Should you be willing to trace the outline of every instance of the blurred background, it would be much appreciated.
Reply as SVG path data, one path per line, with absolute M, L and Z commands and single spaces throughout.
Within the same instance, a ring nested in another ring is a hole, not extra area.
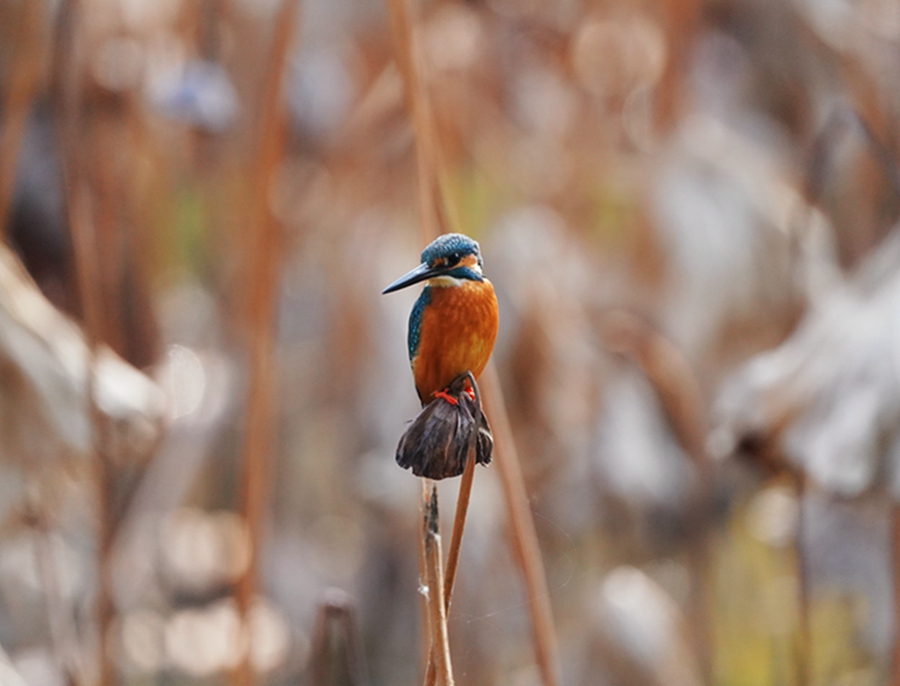
M 380 289 L 414 266 L 427 240 L 417 216 L 415 143 L 387 5 L 371 0 L 0 0 L 0 647 L 0 683 L 8 686 L 251 684 L 408 684 L 420 679 L 423 646 L 418 572 L 420 483 L 393 462 L 397 439 L 418 408 L 406 355 L 406 321 L 417 289 L 382 298 Z M 413 0 L 416 29 L 443 168 L 450 228 L 476 237 L 501 303 L 501 330 L 494 356 L 530 499 L 558 637 L 561 683 L 576 685 L 900 684 L 896 662 L 900 533 L 894 502 L 900 490 L 900 5 L 894 0 L 519 0 Z M 527 598 L 509 541 L 503 489 L 493 466 L 478 470 L 448 630 L 458 684 L 538 685 Z M 440 484 L 447 532 L 457 480 Z

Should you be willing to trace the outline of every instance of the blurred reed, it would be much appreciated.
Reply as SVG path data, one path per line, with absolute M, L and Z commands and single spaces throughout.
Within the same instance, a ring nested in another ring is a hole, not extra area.
M 117 522 L 113 497 L 115 477 L 113 464 L 115 457 L 109 420 L 98 408 L 96 393 L 98 346 L 111 339 L 110 333 L 115 324 L 104 312 L 98 249 L 97 218 L 104 210 L 100 205 L 104 198 L 92 195 L 87 182 L 87 166 L 92 158 L 91 139 L 83 135 L 85 120 L 83 116 L 83 56 L 77 49 L 81 39 L 82 8 L 78 0 L 66 0 L 60 9 L 56 36 L 54 62 L 60 68 L 56 75 L 60 85 L 56 95 L 60 115 L 58 120 L 69 227 L 72 237 L 78 292 L 89 351 L 86 379 L 86 394 L 94 454 L 93 459 L 98 529 L 97 538 L 96 635 L 98 680 L 99 686 L 112 686 L 120 681 L 111 651 L 111 629 L 115 616 L 112 582 L 111 551 Z
M 64 496 L 38 487 L 28 519 L 46 613 L 34 611 L 26 565 L 17 565 L 17 527 L 8 523 L 0 542 L 0 627 L 17 666 L 42 649 L 76 684 L 94 682 L 90 667 L 102 665 L 103 682 L 220 679 L 240 652 L 218 631 L 247 607 L 262 594 L 258 556 L 272 562 L 271 592 L 290 622 L 291 656 L 268 680 L 333 679 L 319 669 L 323 616 L 332 635 L 349 635 L 356 608 L 338 603 L 315 614 L 318 588 L 356 584 L 364 636 L 338 639 L 369 655 L 375 681 L 399 682 L 413 626 L 405 543 L 427 538 L 408 516 L 401 488 L 379 470 L 389 461 L 382 396 L 381 332 L 397 323 L 369 299 L 405 219 L 409 145 L 402 92 L 414 133 L 421 240 L 469 225 L 492 253 L 490 268 L 505 310 L 499 365 L 514 357 L 506 417 L 493 366 L 481 383 L 497 437 L 496 470 L 505 494 L 512 563 L 496 552 L 492 522 L 473 528 L 480 491 L 473 494 L 466 538 L 473 570 L 522 571 L 536 649 L 528 645 L 529 616 L 515 604 L 516 587 L 457 569 L 475 465 L 465 471 L 443 574 L 445 616 L 454 595 L 452 667 L 475 683 L 557 681 L 594 684 L 601 680 L 660 684 L 633 659 L 594 624 L 599 601 L 641 617 L 643 581 L 680 611 L 706 681 L 727 684 L 900 682 L 900 632 L 888 635 L 883 613 L 900 622 L 900 536 L 894 495 L 880 482 L 821 506 L 828 515 L 880 498 L 893 515 L 883 540 L 845 542 L 834 556 L 810 502 L 823 498 L 791 438 L 825 422 L 775 384 L 762 416 L 734 445 L 758 467 L 734 478 L 729 462 L 707 474 L 707 415 L 724 379 L 742 359 L 776 345 L 895 230 L 897 198 L 895 81 L 896 14 L 890 2 L 847 5 L 844 23 L 811 4 L 673 1 L 651 8 L 616 3 L 557 6 L 535 3 L 387 2 L 392 28 L 371 3 L 311 2 L 314 21 L 298 53 L 291 50 L 286 4 L 227 2 L 180 3 L 166 24 L 157 18 L 179 3 L 108 3 L 68 0 L 61 3 L 19 2 L 23 42 L 4 53 L 0 128 L 0 210 L 8 209 L 25 118 L 42 84 L 41 40 L 52 50 L 49 85 L 63 144 L 68 218 L 75 241 L 83 320 L 93 346 L 126 340 L 117 273 L 135 274 L 118 246 L 143 231 L 157 309 L 177 290 L 193 343 L 185 343 L 219 406 L 174 425 L 171 453 L 179 484 L 161 512 L 141 511 L 131 536 L 146 567 L 115 578 L 126 587 L 145 579 L 112 622 L 108 540 L 122 512 L 111 496 L 114 453 L 103 419 L 92 410 L 100 567 L 97 622 L 85 621 L 47 537 L 79 522 L 53 520 Z M 648 442 L 597 447 L 600 408 L 623 404 L 603 365 L 579 350 L 596 347 L 597 327 L 580 327 L 579 314 L 611 302 L 656 323 L 618 321 L 623 332 L 606 346 L 639 372 L 677 450 L 660 453 L 688 457 L 697 477 L 683 501 L 614 494 L 602 460 L 638 461 Z M 176 504 L 230 509 L 236 489 L 252 536 L 254 562 L 237 591 L 227 582 L 187 593 L 154 556 L 172 541 L 157 530 Z M 214 61 L 237 85 L 239 113 L 228 133 L 211 133 L 185 119 L 170 119 L 153 94 L 162 61 Z M 760 488 L 798 506 L 795 529 L 783 516 L 777 544 L 753 532 Z M 117 90 L 97 86 L 95 72 L 111 57 L 132 57 L 149 77 Z M 174 639 L 206 603 L 213 606 L 190 646 L 226 646 L 212 659 Z M 251 369 L 246 415 L 232 415 L 232 369 Z M 806 263 L 805 252 L 821 227 L 837 263 Z M 847 427 L 890 440 L 895 420 Z M 102 656 L 87 660 L 55 655 L 69 641 Z M 277 499 L 275 538 L 262 540 L 266 512 Z M 293 387 L 278 405 L 275 360 Z M 849 284 L 855 304 L 869 302 L 872 284 Z M 273 462 L 275 426 L 284 426 L 284 460 Z M 873 568 L 893 585 L 893 598 L 862 573 Z M 843 357 L 825 355 L 819 369 L 854 368 Z M 895 462 L 879 442 L 877 477 Z M 695 291 L 678 289 L 701 272 L 713 275 Z M 781 224 L 781 201 L 805 202 Z M 838 332 L 854 312 L 844 312 L 822 334 Z M 852 331 L 863 351 L 871 321 Z M 528 493 L 510 455 L 521 451 Z M 284 341 L 274 338 L 273 320 L 283 313 Z M 232 290 L 239 291 L 238 317 L 227 311 Z M 687 219 L 676 231 L 664 227 L 677 212 Z M 742 258 L 723 267 L 723 246 Z M 807 280 L 810 265 L 833 280 Z M 16 387 L 4 376 L 4 396 L 15 397 Z M 119 147 L 128 168 L 109 162 Z M 868 379 L 894 378 L 887 366 Z M 555 644 L 553 610 L 565 659 Z M 755 168 L 756 155 L 776 162 Z M 308 180 L 317 192 L 297 193 Z M 310 655 L 304 642 L 315 625 Z
M 20 17 L 21 23 L 16 34 L 20 44 L 5 93 L 5 100 L 2 107 L 3 119 L 0 123 L 0 232 L 4 232 L 14 190 L 20 152 L 33 104 L 45 77 L 47 48 L 46 33 L 48 22 L 44 0 L 26 3 Z
M 413 0 L 388 0 L 387 5 L 390 15 L 395 58 L 405 85 L 404 92 L 407 106 L 415 136 L 415 143 L 419 213 L 423 242 L 427 244 L 436 236 L 453 230 L 448 215 L 450 205 L 446 200 L 443 190 L 446 186 L 443 167 L 431 103 L 427 77 L 424 70 L 420 44 L 420 24 Z
M 425 582 L 427 590 L 428 622 L 431 647 L 429 654 L 429 662 L 434 661 L 438 686 L 453 686 L 454 680 L 447 625 L 447 610 L 444 593 L 444 577 L 441 540 L 439 529 L 439 514 L 437 486 L 422 478 L 423 498 L 423 539 L 425 570 Z
M 454 586 L 459 563 L 462 541 L 471 495 L 476 465 L 476 449 L 477 435 L 474 431 L 471 435 L 466 465 L 461 477 L 454 519 L 443 584 L 443 599 L 446 615 L 449 615 Z M 428 659 L 424 682 L 428 686 L 433 686 L 437 677 L 435 647 L 433 641 L 428 650 Z M 479 412 L 483 411 L 480 392 L 477 383 L 470 374 L 471 386 L 476 396 L 475 405 Z
M 497 372 L 494 364 L 490 361 L 482 377 L 482 386 L 494 435 L 494 457 L 505 495 L 510 540 L 514 555 L 523 577 L 534 638 L 536 660 L 544 686 L 552 686 L 559 683 L 561 671 L 549 591 L 524 479 Z
M 273 407 L 276 384 L 275 356 L 276 302 L 279 294 L 280 258 L 282 252 L 281 227 L 271 208 L 271 195 L 284 151 L 286 111 L 282 90 L 288 57 L 298 21 L 299 0 L 283 0 L 275 17 L 272 40 L 258 115 L 256 151 L 252 174 L 255 182 L 248 208 L 245 254 L 247 258 L 245 313 L 248 334 L 250 371 L 241 488 L 241 511 L 248 530 L 251 553 L 250 561 L 235 587 L 235 595 L 243 625 L 248 628 L 250 610 L 259 592 L 259 565 L 264 546 L 264 535 L 270 504 L 274 426 Z M 235 686 L 251 686 L 256 683 L 256 674 L 251 662 L 253 635 L 248 631 L 249 645 L 233 674 Z
M 487 405 L 495 433 L 494 451 L 508 506 L 511 543 L 524 578 L 534 633 L 536 660 L 545 686 L 552 686 L 558 682 L 559 674 L 558 652 L 545 575 L 524 484 L 514 447 L 500 387 L 491 361 L 483 377 L 488 379 Z M 388 0 L 391 15 L 396 58 L 402 72 L 415 135 L 418 178 L 419 218 L 427 242 L 450 229 L 446 208 L 448 204 L 442 189 L 443 166 L 431 111 L 428 85 L 417 40 L 417 23 L 410 0 Z M 426 670 L 426 684 L 430 684 L 432 654 L 440 660 L 443 637 L 432 632 L 429 664 Z M 458 507 L 456 516 L 460 523 L 453 528 L 459 532 L 453 541 L 461 541 L 466 509 Z M 436 670 L 439 679 L 452 678 L 439 663 Z M 435 611 L 429 610 L 430 624 L 434 632 Z M 471 479 L 464 481 L 465 488 L 471 489 Z M 467 494 L 462 497 L 464 506 L 469 502 Z M 443 578 L 435 581 L 441 584 L 443 597 Z M 445 613 L 442 601 L 440 613 Z M 424 558 L 428 560 L 428 547 Z
M 346 679 L 347 686 L 367 686 L 368 682 L 365 666 L 356 608 L 348 595 L 338 589 L 329 589 L 319 607 L 316 619 L 310 661 L 312 676 L 312 686 L 331 686 L 342 678 Z

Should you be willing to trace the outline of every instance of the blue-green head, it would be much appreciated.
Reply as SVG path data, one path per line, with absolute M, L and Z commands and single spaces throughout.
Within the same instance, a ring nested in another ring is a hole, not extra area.
M 455 280 L 461 282 L 465 280 L 483 281 L 482 267 L 483 265 L 478 242 L 462 234 L 451 233 L 440 236 L 425 248 L 421 255 L 422 263 L 386 288 L 382 294 L 390 293 L 422 281 L 444 277 L 447 281 Z

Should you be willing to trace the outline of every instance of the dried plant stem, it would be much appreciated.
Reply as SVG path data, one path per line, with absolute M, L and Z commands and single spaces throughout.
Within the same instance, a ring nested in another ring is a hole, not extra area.
M 506 500 L 511 541 L 516 560 L 521 569 L 529 602 L 535 646 L 536 658 L 543 684 L 547 686 L 558 686 L 560 673 L 557 641 L 549 599 L 550 595 L 519 459 L 494 363 L 490 361 L 482 377 L 482 388 L 494 436 L 494 460 L 499 472 Z
M 388 0 L 396 58 L 404 81 L 407 106 L 409 110 L 415 135 L 419 190 L 418 195 L 421 228 L 426 241 L 432 240 L 436 235 L 448 232 L 451 226 L 447 204 L 442 193 L 443 183 L 443 168 L 430 103 L 418 39 L 416 18 L 410 0 Z
M 449 222 L 446 215 L 446 206 L 441 190 L 441 165 L 425 79 L 422 65 L 414 16 L 410 0 L 387 0 L 395 48 L 395 55 L 405 86 L 405 94 L 414 132 L 418 183 L 418 212 L 422 232 L 426 241 L 448 230 Z M 446 598 L 440 601 L 440 611 L 444 614 L 443 623 L 444 639 L 437 632 L 432 599 L 439 594 L 444 597 L 444 582 L 439 575 L 436 586 L 428 571 L 434 566 L 429 561 L 429 534 L 420 539 L 420 561 L 422 578 L 430 590 L 424 607 L 426 631 L 423 638 L 428 657 L 425 680 L 431 686 L 440 675 L 444 684 L 452 683 L 452 677 L 449 673 L 449 650 L 446 638 L 446 613 L 455 577 L 472 477 L 464 475 L 459 498 L 464 499 L 462 514 L 458 503 L 448 566 L 448 584 Z M 426 505 L 430 502 L 428 480 L 423 480 L 423 501 Z M 474 471 L 474 461 L 471 455 L 465 473 Z M 464 498 L 462 489 L 468 489 Z M 439 525 L 435 517 L 434 526 Z M 434 503 L 436 509 L 436 489 Z
M 93 221 L 89 213 L 87 189 L 67 172 L 67 184 L 76 186 L 67 190 L 70 222 L 82 307 L 89 344 L 86 379 L 87 408 L 92 429 L 94 456 L 93 462 L 97 495 L 99 528 L 98 535 L 98 587 L 96 609 L 99 639 L 100 686 L 109 686 L 117 681 L 109 648 L 108 633 L 114 617 L 110 554 L 116 528 L 112 500 L 114 474 L 112 459 L 110 420 L 98 408 L 96 398 L 97 349 L 102 340 L 103 323 L 99 304 L 100 292 L 99 270 L 96 261 Z
M 444 599 L 445 609 L 448 614 L 452 597 L 456 574 L 458 569 L 461 546 L 474 479 L 476 456 L 477 434 L 473 433 L 469 449 L 466 465 L 461 478 L 453 526 L 444 579 Z M 425 681 L 426 686 L 434 686 L 436 677 L 435 657 L 433 647 L 429 652 L 429 660 L 426 672 Z M 476 407 L 481 410 L 480 394 L 474 381 L 472 386 L 476 393 Z
M 3 109 L 3 121 L 0 127 L 0 236 L 4 233 L 15 185 L 19 154 L 27 126 L 32 104 L 40 83 L 43 64 L 41 53 L 44 44 L 42 32 L 46 20 L 44 1 L 33 0 L 22 5 L 23 30 L 20 39 L 22 49 L 8 87 Z
M 249 614 L 259 586 L 259 564 L 271 479 L 272 425 L 272 409 L 275 381 L 273 365 L 275 316 L 280 246 L 279 226 L 270 209 L 269 194 L 282 156 L 286 117 L 281 92 L 288 51 L 294 36 L 299 0 L 284 0 L 277 15 L 266 81 L 259 114 L 258 147 L 254 173 L 257 184 L 251 201 L 247 253 L 248 257 L 246 314 L 250 340 L 250 381 L 242 478 L 242 513 L 248 529 L 252 552 L 250 563 L 236 585 L 235 595 L 244 626 L 249 627 Z M 233 683 L 239 686 L 252 686 L 257 678 L 251 664 L 253 636 L 250 630 L 248 647 L 233 675 Z
M 429 624 L 437 675 L 437 683 L 441 686 L 453 686 L 454 682 L 450 657 L 446 609 L 443 590 L 444 584 L 442 565 L 441 540 L 439 530 L 437 487 L 432 485 L 431 493 L 424 503 L 423 533 L 425 560 Z
M 490 395 L 493 399 L 493 417 L 496 459 L 509 506 L 512 544 L 523 573 L 533 621 L 537 660 L 545 686 L 555 686 L 558 682 L 558 653 L 545 575 L 522 476 L 496 373 L 491 363 L 488 368 Z M 390 12 L 397 59 L 406 87 L 407 102 L 411 115 L 415 135 L 419 186 L 419 209 L 423 235 L 428 242 L 438 234 L 448 231 L 451 224 L 447 214 L 447 205 L 441 190 L 443 168 L 431 111 L 420 51 L 418 47 L 416 25 L 409 0 L 386 0 Z M 437 675 L 441 677 L 441 642 L 432 634 L 432 645 L 436 645 Z M 461 541 L 464 516 L 454 527 Z M 458 549 L 454 553 L 452 579 L 458 560 Z M 468 468 L 474 469 L 474 461 L 470 456 Z M 496 422 L 501 422 L 499 435 Z M 441 602 L 442 613 L 446 611 Z
M 78 288 L 88 346 L 85 378 L 87 411 L 91 428 L 94 454 L 93 464 L 97 497 L 98 537 L 98 576 L 95 612 L 98 631 L 99 686 L 110 686 L 116 682 L 117 677 L 109 648 L 109 630 L 114 616 L 110 556 L 115 528 L 111 497 L 113 485 L 111 426 L 107 417 L 98 409 L 96 398 L 97 348 L 103 340 L 106 323 L 103 316 L 101 285 L 97 251 L 97 238 L 91 209 L 90 192 L 85 179 L 86 152 L 81 131 L 79 76 L 80 62 L 76 49 L 81 6 L 76 0 L 67 0 L 59 10 L 59 26 L 56 37 L 56 64 L 59 68 L 56 96 L 60 114 L 59 127 L 68 218 L 72 239 Z
M 461 478 L 459 492 L 448 554 L 444 588 L 445 603 L 448 610 L 451 602 L 456 573 L 458 569 L 461 546 L 473 484 L 476 463 L 474 446 L 475 440 L 469 452 L 465 469 Z
M 669 54 L 665 69 L 657 87 L 657 109 L 656 116 L 658 133 L 666 136 L 673 130 L 681 110 L 683 96 L 682 91 L 689 55 L 701 17 L 702 4 L 696 0 L 665 0 L 661 5 L 664 27 L 669 45 Z
M 431 686 L 433 686 L 436 675 L 432 652 L 433 636 L 431 631 L 429 603 L 427 595 L 422 595 L 422 602 L 421 606 L 423 631 L 421 637 L 422 653 L 426 668 L 426 677 L 430 671 L 431 677 Z M 425 540 L 425 536 L 417 536 L 419 559 L 419 571 L 420 587 L 428 588 Z M 422 516 L 426 514 L 433 482 L 426 478 L 421 478 Z

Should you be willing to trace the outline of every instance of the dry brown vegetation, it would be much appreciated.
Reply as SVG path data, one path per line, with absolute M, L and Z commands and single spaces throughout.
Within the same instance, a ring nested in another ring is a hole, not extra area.
M 0 685 L 207 683 L 549 685 L 900 684 L 899 595 L 900 395 L 900 168 L 898 162 L 900 11 L 892 0 L 673 0 L 666 2 L 456 0 L 3 0 L 0 4 L 0 380 L 0 647 Z M 419 408 L 406 361 L 405 328 L 415 289 L 383 299 L 380 289 L 417 263 L 420 248 L 444 230 L 477 237 L 501 304 L 501 337 L 480 388 L 496 440 L 494 464 L 439 483 L 437 493 L 393 462 L 397 439 Z

